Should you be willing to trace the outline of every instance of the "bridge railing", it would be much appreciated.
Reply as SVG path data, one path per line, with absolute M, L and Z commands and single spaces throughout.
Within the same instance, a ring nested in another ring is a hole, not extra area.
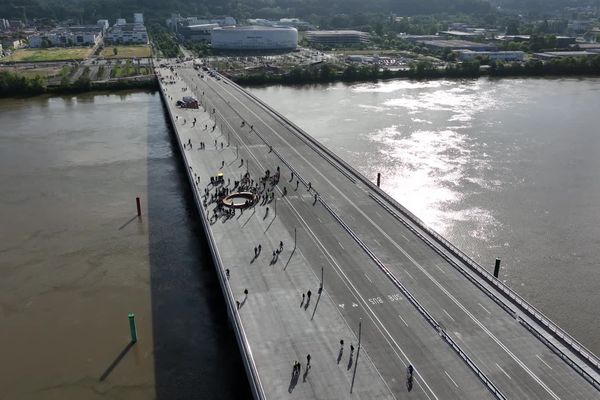
M 359 180 L 377 193 L 401 212 L 421 229 L 433 238 L 448 251 L 495 287 L 515 304 L 537 321 L 549 332 L 580 356 L 583 360 L 600 374 L 600 359 L 593 353 L 526 300 L 500 281 L 445 238 L 429 227 L 411 212 L 395 200 L 331 151 L 317 141 L 292 122 L 254 95 L 246 91 L 229 79 L 230 84 L 235 86 L 247 96 L 275 115 L 282 121 L 297 131 L 292 133 L 301 135 L 303 139 L 320 149 L 320 153 L 332 159 L 348 170 Z
M 234 295 L 228 282 L 225 272 L 225 267 L 222 259 L 216 247 L 216 241 L 212 233 L 202 201 L 191 173 L 191 167 L 188 163 L 179 135 L 176 134 L 177 141 L 186 169 L 188 177 L 203 227 L 208 239 L 209 248 L 214 261 L 221 287 L 224 293 L 224 297 L 226 301 L 228 313 L 236 335 L 237 342 L 241 349 L 241 353 L 253 396 L 257 400 L 267 400 L 262 382 L 259 375 L 253 355 L 244 327 L 238 313 Z M 175 120 L 168 105 L 169 101 L 166 97 L 162 83 L 160 85 L 160 92 L 167 109 L 168 113 L 176 131 Z
M 321 203 L 343 228 L 358 244 L 409 300 L 418 311 L 425 319 L 438 333 L 443 340 L 449 345 L 488 388 L 495 397 L 500 400 L 506 400 L 506 398 L 502 393 L 480 368 L 476 364 L 445 331 L 435 319 L 420 303 L 400 281 L 396 278 L 376 255 L 327 203 L 313 188 L 313 190 Z M 271 150 L 290 171 L 292 171 L 299 181 L 300 181 L 308 188 L 308 181 L 274 148 L 272 148 L 270 144 L 259 131 L 255 130 L 252 133 L 257 135 L 266 145 L 271 147 Z M 222 126 L 229 125 L 217 110 L 214 115 L 214 120 L 217 124 L 217 118 L 221 120 Z M 204 106 L 208 109 L 215 108 L 214 104 L 205 98 Z

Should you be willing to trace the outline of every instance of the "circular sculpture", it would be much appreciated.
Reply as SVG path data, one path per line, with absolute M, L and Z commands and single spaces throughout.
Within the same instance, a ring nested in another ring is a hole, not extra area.
M 253 192 L 235 192 L 223 198 L 222 202 L 225 207 L 234 208 L 238 209 L 251 207 L 255 203 L 256 197 Z

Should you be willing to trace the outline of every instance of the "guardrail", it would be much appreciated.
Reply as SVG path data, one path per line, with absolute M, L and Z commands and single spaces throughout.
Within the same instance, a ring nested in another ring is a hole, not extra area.
M 320 149 L 324 153 L 352 173 L 356 178 L 391 204 L 423 231 L 433 238 L 450 253 L 495 287 L 507 298 L 533 319 L 539 322 L 541 326 L 581 357 L 581 359 L 593 368 L 596 372 L 600 373 L 600 359 L 592 352 L 552 321 L 540 311 L 478 264 L 467 255 L 442 236 L 430 228 L 426 224 L 382 190 L 344 161 L 309 135 L 296 125 L 253 94 L 248 92 L 234 82 L 229 80 L 233 84 L 244 94 L 278 117 L 283 122 L 296 130 L 295 135 L 304 139 Z
M 203 206 L 197 190 L 196 185 L 190 172 L 191 168 L 187 160 L 176 126 L 164 92 L 164 88 L 161 82 L 160 87 L 160 92 L 174 129 L 176 132 L 177 141 L 186 169 L 187 174 L 192 190 L 197 208 L 201 217 L 201 221 L 208 240 L 209 248 L 215 264 L 220 284 L 225 296 L 229 316 L 234 328 L 238 345 L 240 346 L 245 368 L 248 376 L 252 394 L 256 400 L 266 400 L 266 396 L 252 353 L 243 325 L 238 314 L 234 296 L 228 283 L 224 271 L 224 265 L 217 248 L 215 240 Z
M 328 211 L 359 245 L 384 273 L 405 296 L 426 320 L 439 334 L 444 341 L 450 345 L 450 346 L 477 376 L 497 399 L 503 400 L 507 399 L 502 393 L 476 364 L 445 331 L 439 323 L 435 319 L 420 303 L 410 292 L 395 276 L 375 254 L 327 203 L 319 195 L 319 200 Z
M 476 364 L 445 331 L 435 319 L 420 303 L 400 281 L 394 276 L 380 259 L 375 254 L 327 203 L 318 193 L 313 187 L 312 189 L 321 203 L 334 218 L 359 245 L 367 254 L 399 289 L 433 328 L 437 331 L 440 336 L 459 356 L 484 384 L 497 399 L 502 400 L 506 400 L 506 398 L 502 393 Z M 307 182 L 298 171 L 289 164 L 269 143 L 257 130 L 252 131 L 263 141 L 288 169 L 290 169 L 305 186 L 308 187 Z M 212 108 L 216 106 L 205 99 L 205 107 L 210 103 Z M 224 118 L 219 113 L 215 115 L 215 123 L 217 115 L 222 119 Z M 217 95 L 224 99 L 215 91 Z

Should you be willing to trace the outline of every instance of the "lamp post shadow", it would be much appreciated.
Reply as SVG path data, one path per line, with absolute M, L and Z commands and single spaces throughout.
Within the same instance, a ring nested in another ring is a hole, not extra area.
M 98 381 L 102 382 L 106 379 L 125 356 L 133 346 L 136 342 L 130 341 L 121 351 L 100 377 Z

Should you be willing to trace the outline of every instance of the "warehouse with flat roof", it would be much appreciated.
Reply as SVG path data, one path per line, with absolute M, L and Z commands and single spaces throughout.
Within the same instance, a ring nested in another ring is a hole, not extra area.
M 497 50 L 497 46 L 491 44 L 462 40 L 426 40 L 417 42 L 431 49 L 436 50 L 442 50 L 446 49 L 455 50 L 461 50 L 484 51 L 493 51 Z
M 353 45 L 367 43 L 370 37 L 368 33 L 354 30 L 331 30 L 329 31 L 306 31 L 305 37 L 308 42 L 312 44 L 318 44 L 328 46 L 340 46 Z
M 215 27 L 211 33 L 211 44 L 214 49 L 227 50 L 292 50 L 296 49 L 298 41 L 298 32 L 296 28 L 290 27 L 247 26 L 239 27 Z

